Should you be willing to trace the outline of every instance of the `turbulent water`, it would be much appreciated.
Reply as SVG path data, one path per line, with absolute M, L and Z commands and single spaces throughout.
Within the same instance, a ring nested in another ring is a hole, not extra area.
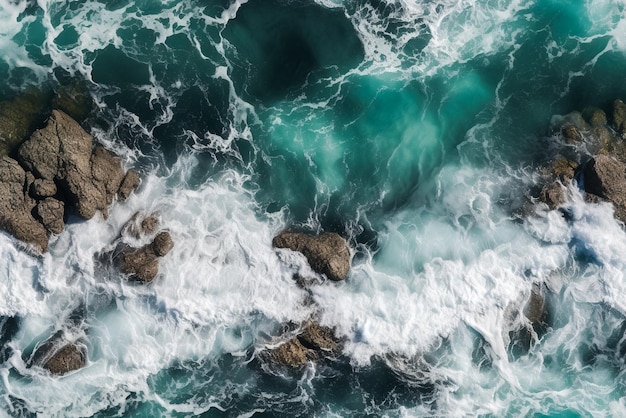
M 567 218 L 540 205 L 530 216 L 518 216 L 556 138 L 549 127 L 556 117 L 589 105 L 609 109 L 614 98 L 626 98 L 626 4 L 621 0 L 84 0 L 68 2 L 0 0 L 0 99 L 8 100 L 33 87 L 43 90 L 78 81 L 96 105 L 83 124 L 102 144 L 124 156 L 125 164 L 145 174 L 140 190 L 126 202 L 114 204 L 109 217 L 71 222 L 42 258 L 31 255 L 11 236 L 0 234 L 0 416 L 285 416 L 354 417 L 369 416 L 625 416 L 626 235 L 607 204 L 587 204 L 575 185 L 568 189 Z M 124 223 L 137 211 L 158 212 L 176 244 L 161 262 L 160 277 L 148 286 L 134 286 L 94 266 L 94 255 L 109 248 Z M 310 295 L 293 280 L 294 273 L 312 274 L 301 257 L 271 248 L 272 237 L 286 227 L 337 232 L 347 238 L 354 256 L 348 280 L 311 287 Z M 313 314 L 346 340 L 342 358 L 289 373 L 269 373 L 257 364 L 258 353 L 273 345 L 284 324 L 301 322 Z M 77 306 L 85 311 L 81 333 L 89 348 L 86 368 L 54 378 L 27 363 L 34 346 L 63 327 Z M 550 318 L 529 349 L 517 349 L 513 335 L 534 286 L 546 288 Z

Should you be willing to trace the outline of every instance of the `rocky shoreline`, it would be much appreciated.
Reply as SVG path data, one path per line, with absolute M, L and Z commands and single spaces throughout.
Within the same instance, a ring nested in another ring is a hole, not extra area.
M 0 158 L 0 227 L 39 253 L 46 252 L 50 237 L 61 233 L 69 217 L 90 219 L 100 213 L 106 219 L 110 205 L 126 200 L 141 183 L 140 174 L 134 170 L 125 171 L 120 158 L 100 145 L 72 118 L 60 110 L 53 110 L 45 126 L 15 145 L 14 149 Z M 610 119 L 601 109 L 588 109 L 557 118 L 553 124 L 556 152 L 550 163 L 540 169 L 541 177 L 537 193 L 531 195 L 533 205 L 544 205 L 550 210 L 561 210 L 567 201 L 567 187 L 574 183 L 583 191 L 588 202 L 609 202 L 613 204 L 616 218 L 626 223 L 626 104 L 616 99 Z M 159 260 L 170 252 L 175 245 L 169 231 L 160 229 L 160 214 L 136 213 L 125 225 L 107 251 L 97 255 L 97 263 L 113 270 L 129 281 L 142 285 L 150 283 L 158 276 Z M 299 324 L 291 324 L 255 354 L 262 368 L 269 372 L 282 369 L 299 370 L 308 364 L 330 361 L 341 357 L 345 341 L 337 336 L 334 329 L 321 325 L 314 315 Z M 352 261 L 351 251 L 346 240 L 336 233 L 314 235 L 286 230 L 273 237 L 272 246 L 278 251 L 293 251 L 301 254 L 317 277 L 294 277 L 295 282 L 306 288 L 315 283 L 340 282 L 349 276 Z M 512 353 L 527 353 L 549 328 L 551 313 L 550 290 L 537 283 L 522 302 L 508 307 L 506 314 L 512 327 L 504 330 Z M 88 362 L 88 345 L 84 340 L 85 331 L 79 326 L 70 324 L 67 329 L 58 330 L 35 347 L 27 364 L 45 369 L 55 376 L 83 368 Z M 146 243 L 137 248 L 136 242 Z

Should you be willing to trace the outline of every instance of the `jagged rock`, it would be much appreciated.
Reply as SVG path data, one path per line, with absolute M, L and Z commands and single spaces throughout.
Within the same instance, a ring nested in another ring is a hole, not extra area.
M 36 207 L 36 212 L 41 222 L 48 231 L 54 234 L 60 234 L 64 228 L 64 215 L 65 207 L 63 202 L 50 197 L 39 202 Z
M 34 179 L 29 189 L 32 197 L 39 200 L 56 195 L 57 191 L 56 185 L 53 181 L 49 180 L 41 179 Z
M 33 355 L 32 364 L 39 366 L 47 370 L 54 375 L 62 375 L 83 368 L 86 364 L 87 354 L 85 345 L 80 342 L 68 342 L 64 337 L 62 332 L 57 332 L 36 349 Z
M 570 182 L 574 177 L 578 164 L 570 160 L 561 157 L 556 159 L 550 166 L 547 171 L 547 175 L 550 179 L 546 185 L 544 185 L 539 194 L 539 200 L 547 204 L 550 209 L 554 209 L 566 202 L 566 194 L 564 186 Z
M 165 256 L 173 248 L 174 244 L 170 234 L 167 232 L 159 232 L 154 239 L 151 245 L 153 250 L 158 257 Z
M 302 333 L 298 335 L 298 339 L 304 347 L 312 350 L 321 351 L 334 354 L 338 354 L 341 349 L 341 342 L 335 337 L 332 328 L 321 326 L 317 323 L 313 321 L 308 321 L 306 324 Z
M 140 212 L 136 212 L 126 224 L 122 227 L 122 235 L 127 235 L 135 239 L 139 239 L 144 236 L 150 236 L 156 232 L 160 225 L 159 217 L 155 214 L 145 215 Z
M 18 153 L 21 163 L 41 179 L 53 181 L 61 188 L 69 203 L 74 206 L 79 216 L 85 219 L 91 219 L 99 210 L 106 216 L 108 207 L 111 203 L 122 182 L 124 175 L 119 158 L 99 145 L 92 154 L 93 139 L 77 122 L 61 111 L 54 110 L 45 128 L 38 130 L 19 148 Z
M 121 201 L 126 200 L 130 195 L 139 185 L 141 181 L 140 177 L 138 172 L 130 168 L 126 174 L 119 188 L 118 192 L 118 196 Z
M 609 200 L 614 204 L 616 217 L 622 221 L 626 221 L 626 164 L 610 156 L 604 155 L 597 155 L 583 166 L 583 182 L 585 191 L 601 198 Z
M 622 100 L 618 99 L 614 101 L 613 108 L 613 123 L 615 128 L 618 133 L 622 134 L 622 135 L 626 133 L 626 105 Z
M 336 338 L 332 329 L 321 325 L 309 319 L 303 326 L 299 334 L 275 348 L 261 352 L 259 356 L 262 362 L 270 366 L 286 366 L 290 368 L 299 368 L 305 365 L 310 361 L 317 361 L 326 357 L 333 358 L 341 354 L 342 346 L 342 341 Z
M 55 96 L 52 101 L 52 107 L 62 111 L 77 121 L 81 121 L 85 119 L 93 107 L 93 101 L 92 101 L 84 81 L 73 81 L 71 83 L 57 87 Z
M 321 274 L 326 275 L 329 279 L 337 281 L 345 279 L 349 273 L 350 265 L 350 252 L 346 242 L 342 237 L 335 233 L 328 233 L 315 237 L 300 233 L 290 232 L 282 232 L 273 239 L 272 243 L 275 248 L 286 248 L 300 252 L 306 257 L 308 262 L 312 269 Z
M 17 148 L 20 144 L 28 135 L 35 126 L 45 109 L 45 101 L 43 95 L 34 88 L 31 88 L 11 100 L 0 103 L 0 157 L 9 154 L 13 149 Z
M 101 189 L 106 198 L 107 205 L 111 204 L 120 186 L 125 175 L 122 167 L 120 158 L 116 156 L 101 146 L 97 146 L 94 151 L 91 157 L 91 169 L 95 186 Z
M 0 161 L 0 227 L 7 231 L 21 241 L 34 245 L 38 250 L 43 251 L 47 250 L 48 240 L 48 236 L 45 228 L 33 217 L 32 212 L 35 206 L 35 201 L 26 194 L 27 186 L 27 177 L 26 173 L 16 161 L 7 157 L 3 157 Z
M 121 250 L 119 258 L 119 268 L 123 273 L 128 275 L 131 280 L 145 283 L 149 283 L 157 276 L 159 267 L 159 258 L 167 254 L 173 247 L 173 242 L 168 232 L 160 232 L 151 243 L 139 248 L 132 248 L 128 247 Z
M 594 107 L 588 107 L 583 112 L 583 116 L 588 122 L 592 127 L 596 127 L 605 126 L 607 123 L 607 118 L 606 113 L 602 110 L 598 108 Z
M 268 362 L 287 366 L 293 368 L 298 368 L 307 364 L 309 360 L 308 352 L 311 351 L 304 347 L 299 340 L 295 338 L 284 343 L 276 348 L 263 353 L 262 357 L 264 361 L 270 361 Z

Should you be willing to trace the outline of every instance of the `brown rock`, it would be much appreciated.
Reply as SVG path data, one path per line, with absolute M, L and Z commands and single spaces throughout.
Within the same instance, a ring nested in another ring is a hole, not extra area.
M 138 172 L 132 169 L 126 173 L 126 174 L 119 188 L 118 192 L 118 196 L 121 201 L 126 200 L 130 195 L 139 185 L 141 181 L 140 177 Z
M 165 256 L 173 248 L 174 244 L 170 235 L 169 232 L 161 232 L 156 235 L 151 245 L 151 247 L 156 255 L 159 257 Z
M 312 320 L 308 320 L 304 325 L 299 334 L 273 349 L 262 352 L 260 356 L 261 360 L 266 364 L 270 366 L 286 366 L 290 368 L 299 368 L 311 361 L 317 361 L 326 357 L 332 358 L 340 354 L 342 347 L 342 341 L 336 338 L 332 329 L 327 327 L 321 326 Z
M 40 121 L 45 109 L 45 97 L 41 92 L 33 88 L 29 88 L 23 93 L 8 101 L 4 101 L 0 103 L 0 157 L 7 155 L 19 146 L 22 141 L 24 141 Z
M 32 183 L 29 190 L 32 197 L 36 199 L 42 199 L 56 195 L 57 191 L 56 185 L 53 181 L 49 180 L 41 179 L 35 179 Z
M 85 345 L 79 342 L 70 342 L 65 339 L 63 332 L 59 331 L 39 346 L 38 346 L 33 354 L 32 364 L 37 365 L 47 370 L 54 375 L 63 375 L 69 372 L 83 368 L 86 364 L 87 353 Z
M 622 100 L 618 99 L 613 102 L 613 122 L 614 126 L 618 133 L 622 134 L 626 133 L 626 105 Z
M 622 221 L 626 221 L 626 164 L 606 155 L 597 155 L 584 165 L 583 170 L 583 176 L 584 190 L 588 193 L 593 194 L 610 201 L 614 204 L 616 217 Z
M 33 217 L 32 212 L 36 202 L 25 194 L 25 189 L 27 181 L 27 177 L 26 173 L 16 161 L 4 156 L 0 161 L 0 227 L 22 241 L 34 245 L 38 250 L 43 251 L 47 250 L 48 240 L 48 236 L 44 227 Z
M 126 251 L 122 253 L 121 257 L 120 270 L 125 274 L 129 275 L 129 280 L 138 281 L 144 283 L 149 283 L 157 276 L 159 265 L 158 257 L 153 250 L 151 244 L 150 244 L 143 247 Z
M 64 346 L 49 359 L 43 366 L 43 368 L 47 369 L 54 375 L 63 375 L 69 372 L 83 368 L 86 363 L 86 351 L 84 347 L 73 344 L 68 344 Z
M 312 269 L 321 274 L 326 275 L 329 279 L 337 281 L 345 279 L 349 272 L 351 259 L 349 249 L 346 242 L 342 237 L 335 233 L 328 233 L 315 237 L 310 236 L 300 233 L 288 232 L 284 232 L 273 238 L 272 245 L 277 248 L 286 248 L 300 252 L 306 257 L 308 262 Z
M 36 207 L 36 212 L 41 222 L 50 233 L 59 234 L 64 230 L 64 214 L 65 208 L 64 203 L 56 199 L 49 197 L 39 202 Z
M 299 368 L 307 364 L 309 360 L 309 350 L 303 346 L 297 338 L 288 341 L 276 348 L 262 353 L 261 357 L 264 362 L 287 366 L 291 368 Z
M 124 172 L 122 167 L 120 158 L 116 156 L 101 146 L 97 146 L 94 151 L 91 157 L 91 170 L 94 184 L 106 197 L 107 206 L 111 204 L 121 184 L 124 177 Z
M 332 328 L 321 326 L 317 323 L 312 321 L 308 321 L 304 328 L 303 332 L 299 334 L 297 338 L 303 346 L 309 349 L 337 354 L 341 348 L 341 342 L 335 337 Z

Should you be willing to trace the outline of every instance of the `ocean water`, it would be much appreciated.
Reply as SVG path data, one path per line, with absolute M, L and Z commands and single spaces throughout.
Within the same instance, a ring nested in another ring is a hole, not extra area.
M 143 185 L 128 201 L 114 205 L 107 219 L 71 220 L 63 233 L 52 238 L 49 253 L 37 258 L 6 233 L 0 236 L 0 416 L 50 416 L 361 417 L 476 416 L 589 417 L 626 416 L 626 235 L 610 204 L 588 204 L 576 186 L 570 184 L 563 214 L 540 205 L 524 212 L 539 169 L 556 156 L 559 140 L 552 123 L 569 112 L 593 105 L 610 111 L 612 100 L 626 97 L 626 4 L 621 0 L 135 0 L 0 0 L 0 102 L 34 88 L 44 92 L 77 82 L 94 103 L 83 124 L 102 144 L 124 156 L 125 164 L 144 173 Z M 176 245 L 161 262 L 159 277 L 147 287 L 133 286 L 94 263 L 94 255 L 110 249 L 122 226 L 136 211 L 157 212 Z M 270 247 L 273 236 L 287 227 L 341 233 L 349 242 L 354 259 L 348 280 L 303 289 L 292 279 L 295 272 L 311 274 L 302 257 Z M 330 363 L 311 364 L 301 371 L 268 373 L 258 366 L 257 354 L 271 346 L 285 324 L 302 322 L 313 315 L 346 340 L 342 357 Z M 88 344 L 88 367 L 60 378 L 26 366 L 35 345 L 61 328 L 79 334 Z M 530 348 L 514 332 L 527 324 L 522 313 L 534 289 L 543 289 L 548 310 L 545 326 L 532 330 Z M 83 326 L 68 329 L 68 318 L 80 307 Z

